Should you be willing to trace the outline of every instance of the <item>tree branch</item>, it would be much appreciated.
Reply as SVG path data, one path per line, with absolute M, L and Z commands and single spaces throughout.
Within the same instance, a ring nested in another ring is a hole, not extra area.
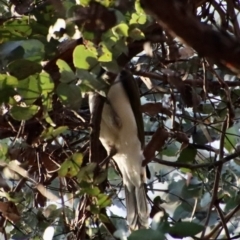
M 218 161 L 210 163 L 196 164 L 190 164 L 178 162 L 171 162 L 164 160 L 156 158 L 153 159 L 153 161 L 158 163 L 161 164 L 168 166 L 179 168 L 187 168 L 192 170 L 194 169 L 210 167 L 219 166 L 239 156 L 240 154 L 240 152 L 238 151 L 234 152 L 234 153 L 227 156 L 223 158 Z
M 213 60 L 216 64 L 225 66 L 235 73 L 240 74 L 240 61 L 239 57 L 240 53 L 240 43 L 234 38 L 227 34 L 227 32 L 219 32 L 214 30 L 208 25 L 201 23 L 185 5 L 182 1 L 168 0 L 159 0 L 157 5 L 155 0 L 141 0 L 141 2 L 143 9 L 157 19 L 158 23 L 173 36 L 177 36 L 184 42 L 195 49 L 200 55 L 204 56 Z

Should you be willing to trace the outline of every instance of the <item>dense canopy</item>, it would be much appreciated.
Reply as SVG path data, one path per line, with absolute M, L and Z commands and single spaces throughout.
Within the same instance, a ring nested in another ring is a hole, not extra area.
M 106 153 L 99 140 L 100 118 L 104 101 L 109 85 L 123 68 L 128 70 L 134 77 L 140 92 L 141 108 L 144 125 L 144 165 L 148 165 L 151 175 L 147 185 L 151 227 L 133 232 L 127 239 L 175 239 L 187 237 L 191 239 L 240 239 L 240 227 L 238 219 L 240 207 L 239 185 L 240 169 L 239 147 L 240 61 L 240 2 L 236 0 L 166 0 L 91 0 L 40 0 L 0 0 L 0 7 L 0 199 L 0 231 L 2 239 L 67 239 L 114 239 L 128 236 L 121 176 L 112 160 L 107 158 Z M 89 109 L 87 96 L 91 92 L 98 93 L 97 106 L 91 116 Z

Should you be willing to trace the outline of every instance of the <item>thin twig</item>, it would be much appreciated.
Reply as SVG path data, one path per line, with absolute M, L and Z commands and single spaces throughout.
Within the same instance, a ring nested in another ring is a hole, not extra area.
M 172 162 L 164 160 L 158 159 L 159 158 L 154 158 L 153 161 L 158 163 L 161 164 L 168 166 L 179 168 L 186 168 L 191 169 L 206 168 L 219 166 L 239 156 L 240 154 L 240 152 L 238 151 L 235 152 L 215 162 L 210 163 L 196 164 L 190 164 L 178 162 Z
M 219 208 L 219 203 L 217 202 L 216 201 L 214 205 L 217 211 L 220 218 L 221 222 L 226 234 L 228 240 L 229 238 L 230 240 L 230 236 L 227 226 L 224 216 L 220 207 Z M 220 230 L 219 233 L 221 232 Z

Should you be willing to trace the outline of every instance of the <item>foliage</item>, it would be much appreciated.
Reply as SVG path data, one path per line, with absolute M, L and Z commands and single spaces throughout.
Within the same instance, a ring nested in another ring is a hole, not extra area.
M 111 213 L 113 204 L 121 210 L 121 178 L 111 162 L 108 167 L 105 163 L 106 152 L 95 137 L 95 123 L 89 114 L 86 94 L 96 92 L 105 97 L 111 79 L 124 67 L 131 71 L 138 83 L 141 96 L 146 145 L 144 153 L 152 175 L 147 184 L 153 221 L 150 229 L 142 229 L 131 234 L 128 239 L 165 239 L 170 235 L 175 238 L 188 237 L 206 239 L 212 237 L 216 239 L 235 237 L 239 234 L 239 227 L 236 213 L 239 209 L 239 181 L 240 173 L 238 153 L 239 149 L 239 84 L 235 62 L 217 61 L 214 50 L 206 58 L 203 53 L 184 44 L 180 38 L 173 37 L 170 25 L 155 20 L 156 14 L 145 14 L 144 1 L 94 1 L 84 0 L 79 4 L 72 0 L 58 1 L 9 0 L 0 2 L 1 17 L 0 22 L 0 165 L 1 169 L 0 190 L 0 228 L 5 238 L 20 239 L 40 239 L 54 226 L 54 239 L 66 238 L 79 239 L 112 239 L 126 225 L 119 213 Z M 236 20 L 240 9 L 238 1 L 208 1 L 192 0 L 178 5 L 196 17 L 197 21 L 209 25 L 225 37 L 230 35 L 239 42 L 239 26 Z M 185 29 L 187 37 L 193 33 Z M 209 46 L 213 42 L 206 41 L 204 45 Z M 213 37 L 217 44 L 221 41 Z

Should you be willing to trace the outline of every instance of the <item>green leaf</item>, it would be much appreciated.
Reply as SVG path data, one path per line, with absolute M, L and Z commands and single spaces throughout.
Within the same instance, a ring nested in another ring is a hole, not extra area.
M 214 112 L 215 108 L 214 109 L 215 105 L 214 107 L 213 105 L 209 103 L 210 104 L 207 103 L 205 104 L 203 104 L 201 111 L 198 111 L 203 113 L 206 114 L 210 114 Z
M 135 3 L 135 9 L 137 13 L 145 14 L 145 13 L 141 5 L 140 0 L 136 0 Z
M 39 85 L 41 89 L 41 91 L 43 94 L 52 92 L 54 89 L 54 83 L 50 75 L 46 72 L 41 72 L 38 76 Z
M 119 39 L 113 49 L 114 56 L 118 57 L 120 55 L 123 53 L 127 55 L 128 55 L 128 45 L 125 39 L 124 38 L 120 38 L 122 39 Z
M 36 73 L 40 73 L 42 70 L 42 66 L 39 64 L 35 62 L 24 59 L 19 59 L 10 63 L 8 66 L 9 73 L 14 76 L 19 80 L 27 78 L 27 77 Z
M 96 184 L 100 184 L 105 180 L 107 179 L 108 172 L 105 170 L 104 170 L 98 174 L 94 180 L 95 185 Z
M 182 189 L 182 193 L 181 196 L 185 199 L 194 198 L 202 196 L 202 186 L 191 184 L 187 185 L 189 186 L 185 185 L 184 185 Z
M 0 89 L 4 89 L 8 87 L 16 87 L 18 83 L 17 77 L 16 79 L 15 77 L 4 74 L 0 74 Z
M 59 170 L 58 171 L 58 175 L 61 177 L 72 177 L 68 175 L 68 172 L 70 172 L 74 166 L 72 166 L 72 162 L 67 159 L 67 160 L 63 162 Z
M 41 138 L 46 140 L 53 139 L 57 137 L 61 134 L 67 131 L 68 129 L 68 127 L 66 126 L 61 126 L 57 128 L 50 127 L 44 130 L 41 135 Z
M 20 18 L 14 18 L 4 22 L 3 27 L 3 29 L 9 32 L 12 40 L 15 38 L 16 39 L 21 38 L 25 38 L 31 34 L 32 30 L 29 24 L 29 19 L 27 16 L 23 16 Z
M 62 177 L 73 177 L 77 175 L 79 171 L 82 164 L 83 156 L 81 153 L 74 153 L 73 155 L 63 162 L 58 172 L 59 176 Z
M 1 160 L 5 159 L 6 156 L 8 152 L 8 145 L 3 143 L 0 143 L 0 158 Z
M 99 188 L 97 187 L 93 187 L 91 188 L 85 188 L 80 191 L 83 193 L 87 193 L 89 195 L 93 196 L 97 196 L 100 192 Z
M 228 212 L 234 208 L 239 204 L 240 200 L 240 195 L 236 195 L 236 196 L 226 198 L 226 196 L 224 200 L 225 200 L 226 204 L 224 211 Z
M 120 68 L 120 67 L 115 59 L 114 59 L 110 62 L 105 62 L 101 63 L 101 66 L 107 71 L 112 72 L 117 74 L 118 72 L 119 74 Z
M 84 167 L 85 172 L 90 173 L 94 173 L 92 172 L 96 169 L 97 165 L 95 162 L 91 162 L 93 163 L 90 163 Z
M 144 14 L 133 13 L 130 20 L 129 24 L 132 25 L 136 25 L 141 24 L 141 25 L 145 24 L 147 20 L 147 16 Z
M 183 149 L 180 154 L 180 155 L 177 160 L 179 162 L 193 162 L 195 159 L 197 152 L 198 151 L 194 148 L 188 147 L 184 149 Z
M 103 81 L 100 79 L 98 79 L 92 74 L 85 70 L 79 69 L 78 68 L 76 73 L 77 75 L 82 81 L 81 85 L 85 85 L 91 89 L 93 90 L 97 90 L 99 91 L 107 88 L 107 84 Z
M 130 37 L 134 40 L 138 40 L 145 39 L 145 36 L 143 32 L 138 28 L 135 28 L 131 30 L 129 34 Z
M 108 167 L 108 179 L 109 181 L 113 181 L 117 179 L 121 179 L 120 178 L 116 171 L 113 167 Z
M 98 63 L 97 55 L 92 51 L 91 51 L 88 49 L 83 45 L 79 45 L 74 49 L 73 56 L 73 62 L 75 67 L 81 69 L 89 70 L 96 66 Z
M 167 148 L 161 151 L 161 154 L 167 156 L 176 156 L 177 153 L 179 149 L 179 146 L 178 148 L 175 142 L 170 143 L 172 144 L 167 145 Z
M 76 79 L 76 77 L 74 73 L 68 64 L 64 61 L 60 59 L 58 59 L 56 63 L 59 69 L 61 75 L 60 80 L 60 81 L 64 83 L 68 83 Z
M 137 22 L 139 23 L 137 24 L 143 24 L 141 25 L 145 24 L 147 20 L 147 16 L 145 14 L 141 14 L 139 17 Z
M 192 237 L 204 230 L 204 226 L 191 222 L 176 222 L 173 227 L 172 226 L 169 230 L 169 234 L 176 238 L 188 237 L 188 236 Z
M 118 37 L 114 36 L 113 33 L 109 34 L 109 31 L 105 33 L 105 35 L 104 33 L 102 38 L 104 43 L 104 44 L 108 49 L 112 49 L 116 44 L 118 40 Z
M 110 51 L 109 50 L 105 45 L 102 45 L 101 50 L 102 50 L 102 54 L 98 59 L 99 62 L 111 62 L 112 60 L 112 52 Z
M 71 158 L 72 158 L 73 161 L 79 166 L 81 166 L 83 159 L 83 154 L 81 153 L 74 153 Z
M 0 103 L 8 103 L 10 100 L 16 93 L 14 89 L 14 87 L 16 87 L 18 83 L 18 81 L 15 77 L 3 74 L 0 74 Z
M 39 85 L 38 76 L 39 75 L 32 75 L 27 78 L 19 81 L 18 83 L 17 90 L 23 99 L 23 101 L 27 104 L 31 104 L 35 102 L 37 98 L 39 98 L 41 94 L 41 90 Z
M 183 202 L 179 205 L 178 205 L 174 212 L 173 218 L 177 221 L 181 220 L 179 219 L 183 219 L 189 217 L 190 217 L 193 210 L 193 207 L 186 202 Z
M 231 127 L 232 128 L 227 129 L 224 140 L 224 146 L 230 153 L 233 150 L 238 141 L 239 135 L 239 126 L 235 125 Z
M 97 205 L 91 204 L 90 207 L 90 209 L 89 209 L 92 214 L 99 214 L 100 209 L 99 208 Z
M 93 162 L 94 163 L 89 163 L 89 164 L 81 168 L 80 172 L 78 174 L 78 181 L 81 182 L 83 181 L 81 180 L 84 180 L 88 182 L 90 181 L 92 182 L 93 177 L 93 173 L 97 166 L 97 164 Z
M 144 240 L 164 240 L 165 238 L 164 234 L 161 233 L 161 232 L 150 229 L 139 229 L 141 230 L 134 231 L 128 238 L 128 240 L 141 240 L 139 239 Z
M 121 23 L 119 24 L 112 29 L 113 32 L 115 36 L 120 37 L 125 36 L 123 37 L 128 37 L 128 33 L 129 27 L 126 23 Z
M 100 208 L 104 208 L 111 205 L 111 200 L 110 196 L 109 196 L 105 194 L 99 194 L 98 197 L 98 204 Z
M 45 53 L 45 48 L 46 46 L 40 41 L 36 39 L 30 39 L 28 40 L 22 41 L 21 45 L 24 49 L 25 53 L 24 54 L 24 58 L 29 60 L 38 62 L 44 59 Z
M 16 120 L 20 121 L 25 120 L 27 120 L 33 117 L 38 111 L 40 109 L 39 106 L 34 105 L 27 107 L 13 106 L 10 111 L 11 116 Z
M 91 0 L 81 0 L 81 5 L 84 6 L 88 6 Z
M 55 127 L 56 125 L 51 118 L 49 114 L 49 111 L 53 110 L 52 109 L 52 94 L 44 93 L 42 95 L 42 101 L 43 113 L 43 117 L 51 126 Z
M 77 110 L 81 107 L 82 97 L 80 87 L 77 86 L 73 84 L 70 84 L 60 83 L 57 88 L 56 91 L 61 101 L 66 107 Z
M 105 223 L 109 223 L 113 224 L 109 221 L 111 220 L 104 214 L 100 213 L 99 215 L 99 219 L 100 217 L 101 222 Z

